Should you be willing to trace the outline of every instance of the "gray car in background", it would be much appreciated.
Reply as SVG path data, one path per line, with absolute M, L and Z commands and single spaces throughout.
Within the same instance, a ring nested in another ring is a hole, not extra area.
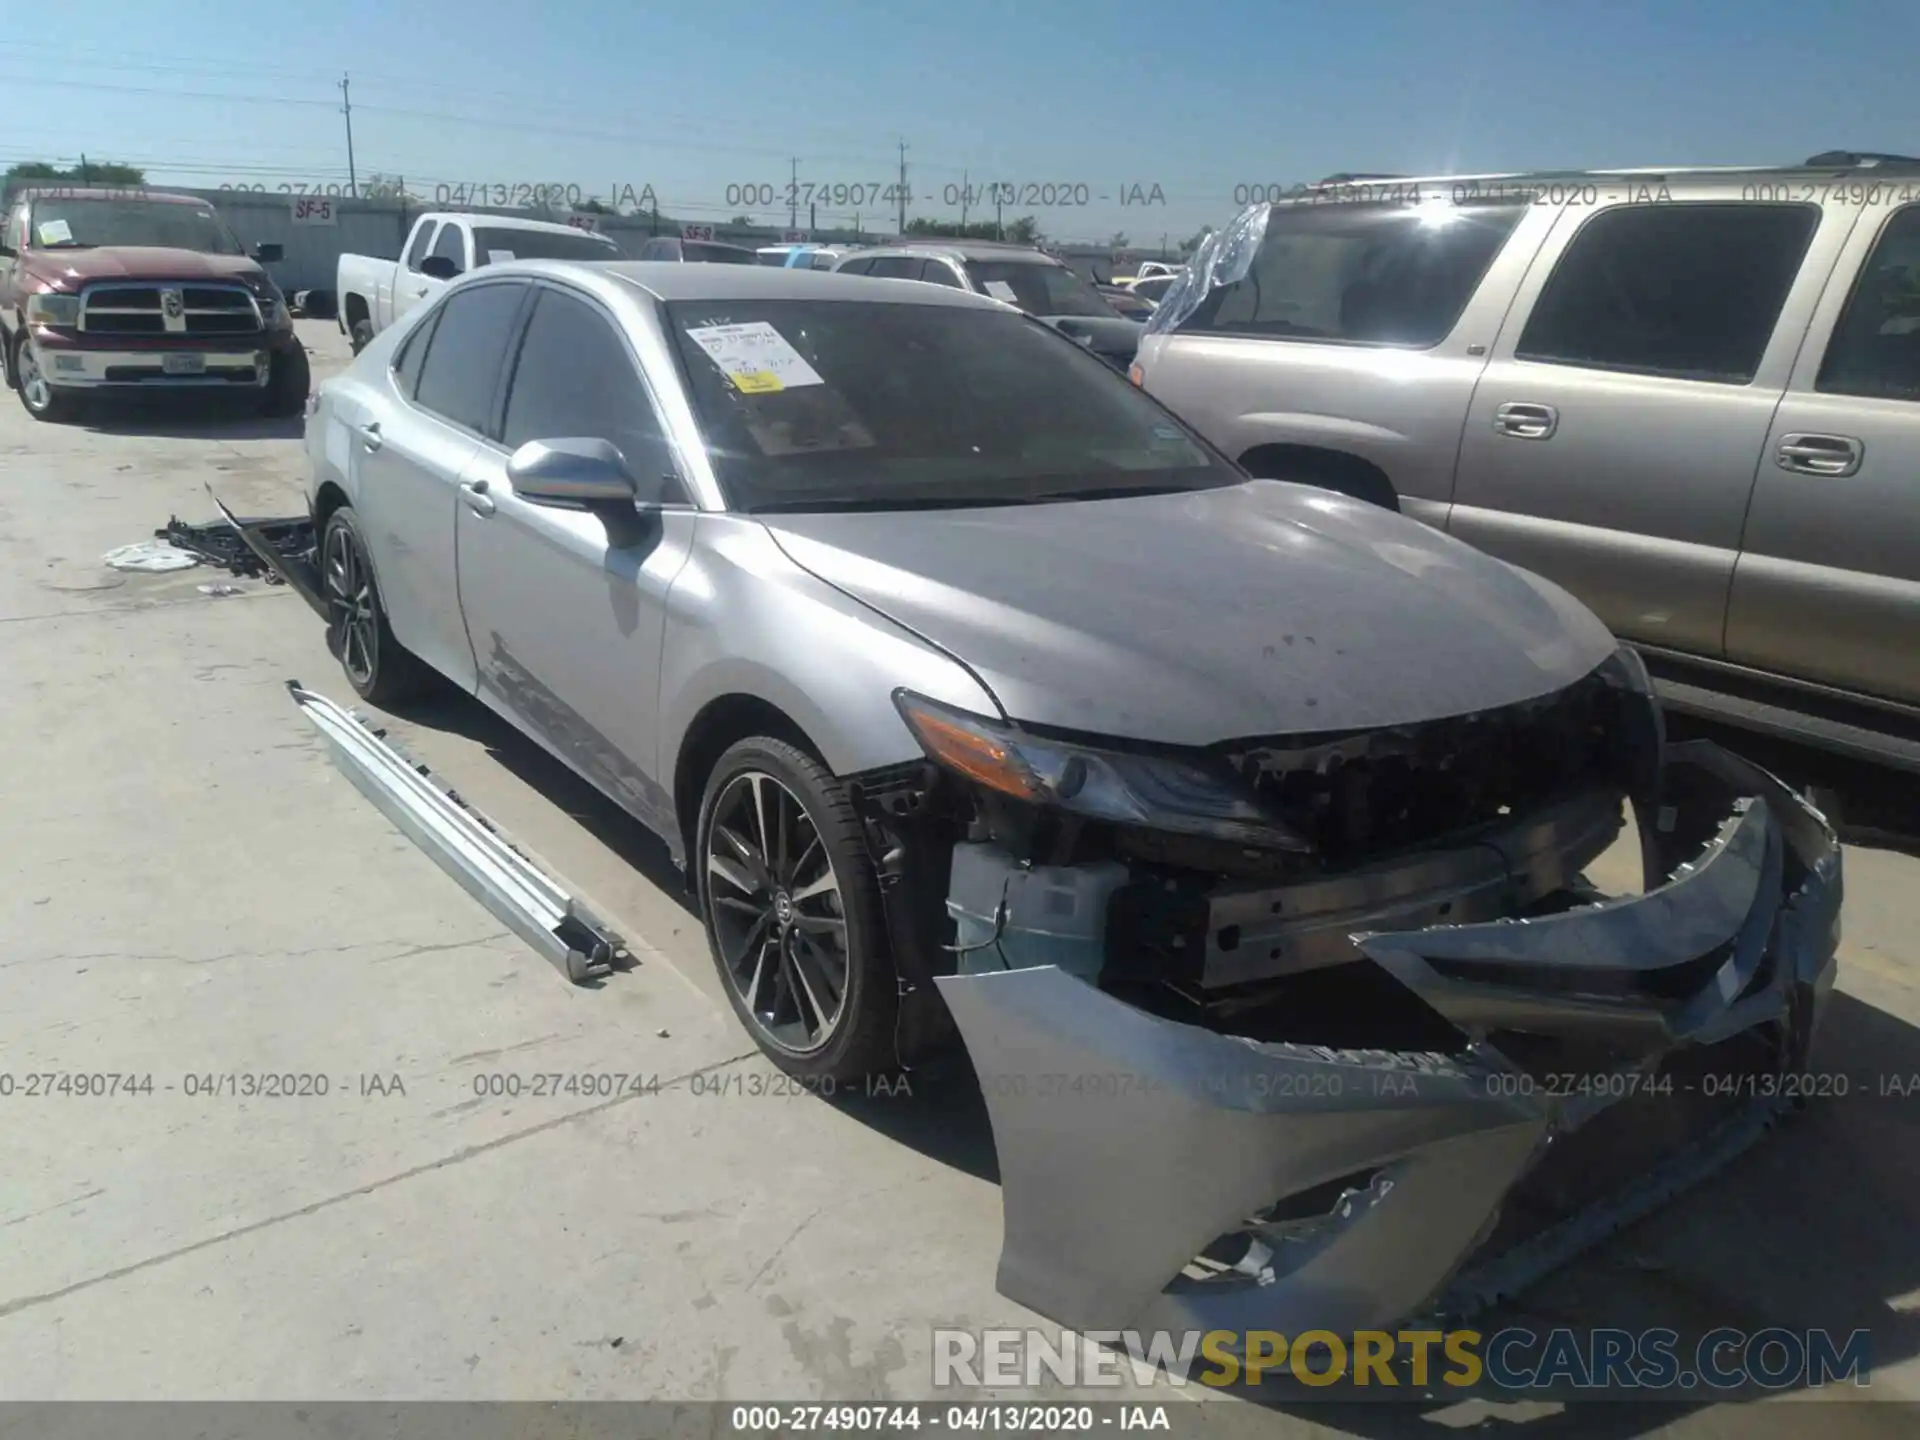
M 1640 664 L 1567 592 L 1398 513 L 1309 487 L 1251 478 L 1080 346 L 1011 307 L 953 287 L 755 266 L 510 262 L 460 278 L 322 386 L 306 437 L 329 640 L 356 694 L 387 705 L 435 675 L 493 709 L 656 832 L 686 870 L 719 975 L 739 1019 L 777 1065 L 822 1092 L 924 1054 L 958 1030 L 991 1110 L 1005 1210 L 1002 1291 L 1077 1328 L 1365 1328 L 1516 1281 L 1593 1240 L 1758 1134 L 1801 1068 L 1834 972 L 1841 856 L 1821 816 L 1763 772 L 1707 744 L 1669 746 Z M 1645 864 L 1644 893 L 1607 897 L 1582 872 L 1622 831 L 1630 798 Z
M 1666 673 L 1691 681 L 1674 692 L 1721 714 L 1701 688 L 1737 690 L 1765 702 L 1726 712 L 1747 721 L 1808 704 L 1848 720 L 1802 736 L 1853 745 L 1857 725 L 1913 729 L 1920 712 L 1920 161 L 1826 154 L 1799 168 L 1394 179 L 1316 188 L 1299 198 L 1251 209 L 1209 243 L 1148 324 L 1135 376 L 1252 474 L 1300 480 L 1398 509 L 1565 586 Z M 1920 743 L 1882 750 L 1920 769 Z
M 1013 305 L 1072 339 L 1122 371 L 1134 357 L 1141 334 L 1139 322 L 1125 317 L 1091 282 L 1043 250 L 1030 246 L 983 241 L 931 239 L 903 241 L 857 251 L 840 259 L 834 268 L 840 273 L 919 281 L 969 291 Z

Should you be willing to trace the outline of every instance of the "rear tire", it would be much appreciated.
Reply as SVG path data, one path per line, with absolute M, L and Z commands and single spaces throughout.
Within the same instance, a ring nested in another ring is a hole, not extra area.
M 786 1074 L 805 1080 L 849 1083 L 893 1067 L 899 999 L 877 884 L 863 831 L 846 790 L 818 760 L 787 741 L 761 736 L 737 742 L 720 757 L 706 783 L 692 863 L 711 954 L 734 1011 L 767 1057 Z
M 364 537 L 351 506 L 341 506 L 328 518 L 319 549 L 323 594 L 328 606 L 327 648 L 339 659 L 348 682 L 361 699 L 384 708 L 421 694 L 431 685 L 432 671 L 394 638 L 376 582 Z

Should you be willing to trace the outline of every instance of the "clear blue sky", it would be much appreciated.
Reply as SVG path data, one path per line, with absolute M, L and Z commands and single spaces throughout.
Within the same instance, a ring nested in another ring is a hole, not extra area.
M 130 160 L 161 183 L 340 184 L 347 175 L 338 79 L 351 74 L 357 169 L 398 173 L 430 199 L 436 184 L 540 182 L 653 187 L 664 209 L 687 218 L 725 218 L 741 210 L 784 224 L 785 190 L 774 207 L 728 204 L 729 185 L 785 185 L 795 156 L 802 182 L 890 184 L 904 138 L 917 215 L 957 214 L 941 197 L 962 180 L 1087 185 L 1092 205 L 1034 210 L 1050 236 L 1100 240 L 1121 229 L 1143 244 L 1228 218 L 1237 183 L 1305 181 L 1338 170 L 1424 172 L 1622 164 L 1790 162 L 1835 146 L 1920 153 L 1920 3 L 1851 3 L 1448 0 L 1303 4 L 1279 0 L 945 0 L 764 0 L 760 3 L 448 0 L 225 3 L 221 0 L 89 0 L 10 25 L 0 47 L 0 165 L 29 158 Z M 1124 189 L 1159 185 L 1166 204 L 1122 208 Z

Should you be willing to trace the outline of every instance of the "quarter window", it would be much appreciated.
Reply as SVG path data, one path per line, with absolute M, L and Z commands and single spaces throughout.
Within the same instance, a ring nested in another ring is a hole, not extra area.
M 1753 378 L 1820 217 L 1816 206 L 1721 203 L 1664 203 L 1617 207 L 1593 216 L 1573 239 L 1546 283 L 1515 349 L 1518 359 L 1743 385 Z
M 1920 206 L 1911 206 L 1896 212 L 1886 225 L 1858 279 L 1837 325 L 1815 387 L 1823 392 L 1887 399 L 1920 400 Z
M 414 396 L 420 372 L 427 352 L 438 315 L 437 311 L 426 316 L 404 343 L 401 352 L 394 365 L 397 386 L 410 398 Z
M 1354 206 L 1279 205 L 1271 208 L 1261 245 L 1244 277 L 1209 292 L 1180 331 L 1426 348 L 1446 337 L 1526 208 L 1512 205 Z
M 483 434 L 488 432 L 501 364 L 526 286 L 522 284 L 492 284 L 457 286 L 442 305 L 420 373 L 415 397 L 418 404 L 465 428 Z

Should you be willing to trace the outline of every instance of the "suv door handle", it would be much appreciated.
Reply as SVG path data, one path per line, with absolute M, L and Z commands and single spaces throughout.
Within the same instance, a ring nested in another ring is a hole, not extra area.
M 463 501 L 472 512 L 481 517 L 493 516 L 497 508 L 496 502 L 487 494 L 489 486 L 485 479 L 472 482 L 463 482 L 459 485 Z
M 1493 423 L 1496 432 L 1513 438 L 1550 439 L 1557 429 L 1558 417 L 1557 410 L 1552 406 L 1523 402 L 1510 402 L 1500 405 L 1496 410 Z
M 357 428 L 358 433 L 368 451 L 376 451 L 380 449 L 383 443 L 379 422 L 370 422 Z
M 1783 435 L 1776 453 L 1776 462 L 1780 468 L 1801 473 L 1838 477 L 1852 475 L 1858 471 L 1864 456 L 1864 445 L 1859 439 L 1840 435 L 1800 433 Z

